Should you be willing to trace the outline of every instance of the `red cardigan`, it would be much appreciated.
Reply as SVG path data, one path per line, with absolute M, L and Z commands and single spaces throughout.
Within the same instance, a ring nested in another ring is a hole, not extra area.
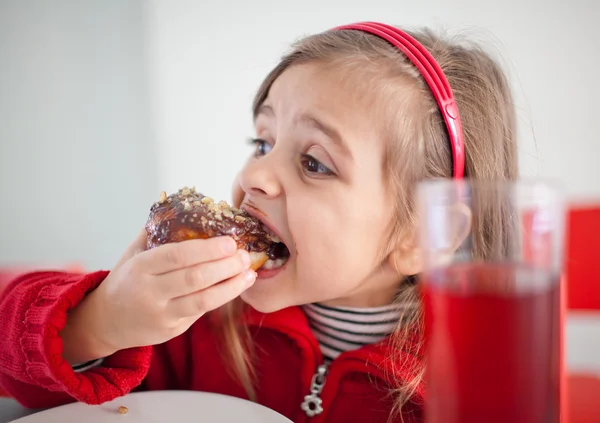
M 36 272 L 23 275 L 7 286 L 0 299 L 0 323 L 3 339 L 0 345 L 0 386 L 24 406 L 34 408 L 47 408 L 75 401 L 97 404 L 112 400 L 133 390 L 185 389 L 212 392 L 247 398 L 244 390 L 230 375 L 222 359 L 223 354 L 210 326 L 210 318 L 201 318 L 184 334 L 161 345 L 119 351 L 105 359 L 102 366 L 77 374 L 62 358 L 63 343 L 58 334 L 65 324 L 67 312 L 102 281 L 108 272 L 101 271 L 85 275 L 56 272 Z M 417 355 L 407 349 L 400 366 L 390 366 L 388 358 L 390 347 L 386 341 L 343 354 L 330 365 L 321 395 L 323 412 L 311 418 L 300 408 L 305 396 L 310 394 L 311 380 L 322 360 L 318 343 L 310 329 L 303 311 L 296 306 L 275 313 L 263 314 L 252 311 L 247 320 L 256 349 L 257 399 L 259 403 L 275 410 L 295 422 L 373 422 L 387 422 L 393 404 L 388 392 L 392 384 L 391 373 L 402 380 L 408 380 L 413 376 L 407 369 L 418 360 Z M 420 389 L 411 401 L 403 407 L 404 423 L 422 422 L 422 393 Z

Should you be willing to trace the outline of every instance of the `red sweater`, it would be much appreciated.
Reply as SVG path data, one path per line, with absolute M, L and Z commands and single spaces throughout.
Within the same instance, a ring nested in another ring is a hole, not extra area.
M 3 340 L 0 346 L 0 386 L 24 406 L 34 408 L 52 407 L 75 401 L 97 404 L 112 400 L 133 390 L 185 389 L 212 392 L 247 398 L 243 389 L 228 372 L 219 343 L 210 327 L 208 318 L 201 318 L 184 334 L 161 345 L 119 351 L 104 360 L 102 366 L 77 374 L 62 357 L 62 341 L 58 334 L 65 324 L 67 313 L 104 279 L 108 272 L 101 271 L 85 275 L 50 272 L 39 272 L 23 275 L 7 286 L 0 299 L 0 323 Z M 294 307 L 264 315 L 253 310 L 247 317 L 256 351 L 257 399 L 259 403 L 275 410 L 295 422 L 333 423 L 354 422 L 386 422 L 393 404 L 388 391 L 394 386 L 392 376 L 408 381 L 412 376 L 408 370 L 419 358 L 410 351 L 405 351 L 401 366 L 391 366 L 388 359 L 391 346 L 386 341 L 341 354 L 328 368 L 324 386 L 320 395 L 323 411 L 310 419 L 300 407 L 305 396 L 310 394 L 311 380 L 322 360 L 318 344 L 301 309 Z M 422 422 L 422 391 L 419 390 L 411 402 L 403 407 L 404 423 Z

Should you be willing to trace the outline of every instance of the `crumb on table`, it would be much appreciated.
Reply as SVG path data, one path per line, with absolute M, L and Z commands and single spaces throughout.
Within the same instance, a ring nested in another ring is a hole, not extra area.
M 118 409 L 119 413 L 124 414 L 126 414 L 128 412 L 128 408 L 124 406 L 120 406 Z

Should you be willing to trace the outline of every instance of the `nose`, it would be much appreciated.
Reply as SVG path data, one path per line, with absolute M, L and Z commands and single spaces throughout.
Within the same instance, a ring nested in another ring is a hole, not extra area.
M 273 159 L 272 152 L 268 155 L 249 161 L 239 174 L 238 179 L 239 184 L 245 195 L 261 198 L 276 198 L 281 194 L 282 188 L 280 180 L 277 174 L 277 166 Z

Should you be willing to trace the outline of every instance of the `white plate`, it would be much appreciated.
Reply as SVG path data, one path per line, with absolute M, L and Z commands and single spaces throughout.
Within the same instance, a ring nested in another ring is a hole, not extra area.
M 151 391 L 145 392 L 133 393 L 101 405 L 88 405 L 81 403 L 73 403 L 43 411 L 15 420 L 14 423 L 113 423 L 224 423 L 230 422 L 239 423 L 291 423 L 291 421 L 270 409 L 252 402 L 233 397 L 218 394 L 192 391 Z M 127 413 L 121 414 L 118 409 L 122 406 L 127 407 Z

